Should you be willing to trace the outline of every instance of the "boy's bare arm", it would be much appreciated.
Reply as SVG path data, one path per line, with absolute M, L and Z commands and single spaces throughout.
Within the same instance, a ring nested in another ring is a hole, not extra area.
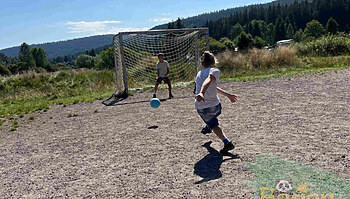
M 229 97 L 229 100 L 233 103 L 237 101 L 237 96 L 234 95 L 229 93 L 226 91 L 218 87 L 217 88 L 218 93 L 223 95 L 227 97 L 228 99 Z
M 209 75 L 209 77 L 203 82 L 200 93 L 195 97 L 198 102 L 203 101 L 204 101 L 204 95 L 206 91 L 209 87 L 212 82 L 215 81 L 216 81 L 216 79 L 213 75 Z

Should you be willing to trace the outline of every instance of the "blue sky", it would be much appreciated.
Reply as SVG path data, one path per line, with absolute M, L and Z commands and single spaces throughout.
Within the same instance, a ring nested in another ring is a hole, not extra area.
M 24 42 L 30 44 L 34 44 L 78 38 L 88 36 L 106 34 L 115 34 L 120 31 L 139 30 L 147 30 L 156 25 L 175 20 L 179 17 L 184 18 L 200 14 L 206 12 L 252 4 L 269 2 L 273 0 L 178 0 L 174 1 L 166 0 L 159 1 L 149 0 L 49 0 L 5 0 L 1 2 L 0 11 L 1 15 L 0 20 L 0 49 L 19 45 Z

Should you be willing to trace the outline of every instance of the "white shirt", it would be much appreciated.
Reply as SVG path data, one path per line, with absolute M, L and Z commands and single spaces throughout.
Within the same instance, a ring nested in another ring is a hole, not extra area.
M 159 77 L 168 77 L 167 73 L 169 66 L 168 62 L 164 60 L 165 61 L 161 62 L 158 61 L 156 65 L 158 70 L 159 70 Z
M 209 75 L 213 75 L 216 79 L 216 81 L 211 83 L 209 87 L 206 91 L 204 95 L 204 101 L 199 102 L 195 99 L 195 108 L 198 109 L 203 109 L 216 106 L 220 103 L 219 99 L 217 95 L 217 83 L 219 80 L 220 74 L 220 70 L 216 68 L 215 68 L 207 67 L 209 68 L 205 68 L 198 72 L 196 79 L 196 96 L 200 93 L 203 82 L 207 79 Z

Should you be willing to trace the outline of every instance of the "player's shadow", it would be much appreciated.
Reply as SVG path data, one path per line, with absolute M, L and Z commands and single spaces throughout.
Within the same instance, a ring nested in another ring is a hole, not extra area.
M 203 178 L 202 180 L 195 182 L 195 184 L 199 184 L 213 180 L 218 179 L 222 177 L 222 172 L 221 174 L 220 168 L 223 162 L 234 159 L 239 159 L 239 155 L 234 155 L 230 153 L 222 154 L 210 146 L 212 142 L 211 141 L 201 145 L 204 147 L 208 150 L 209 154 L 207 155 L 195 164 L 194 169 L 194 174 L 195 174 Z M 223 157 L 225 156 L 229 156 L 230 158 L 224 160 Z

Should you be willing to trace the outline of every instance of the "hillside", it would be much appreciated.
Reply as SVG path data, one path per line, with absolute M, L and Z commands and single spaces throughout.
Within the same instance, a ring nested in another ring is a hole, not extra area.
M 110 35 L 101 35 L 75 39 L 71 40 L 54 42 L 41 44 L 34 44 L 29 46 L 32 47 L 36 47 L 43 48 L 47 54 L 48 59 L 60 56 L 71 55 L 73 55 L 77 53 L 84 52 L 87 50 L 95 49 L 100 47 L 108 45 L 112 45 L 113 34 L 108 34 Z M 5 49 L 0 50 L 0 52 L 5 54 L 6 56 L 13 57 L 17 57 L 18 55 L 19 50 L 20 46 L 15 46 L 17 47 L 13 47 Z
M 205 13 L 195 16 L 186 18 L 182 20 L 182 24 L 186 27 L 196 27 L 205 26 L 207 21 L 211 21 L 209 20 L 215 21 L 220 19 L 221 18 L 229 17 L 231 15 L 237 12 L 239 12 L 249 8 L 256 5 L 250 5 L 248 6 L 247 6 L 232 8 L 217 11 L 206 13 Z M 290 4 L 294 3 L 296 0 L 277 0 L 278 1 L 273 1 L 270 3 L 260 4 L 256 4 L 259 5 L 264 6 L 268 6 L 272 4 L 282 4 L 280 5 Z M 165 29 L 167 28 L 167 24 L 163 24 L 156 26 L 151 29 Z M 301 1 L 303 0 L 298 0 L 296 1 Z
M 64 41 L 53 42 L 41 44 L 34 44 L 29 46 L 43 48 L 47 54 L 47 58 L 50 59 L 61 56 L 70 55 L 76 55 L 92 49 L 104 48 L 109 45 L 112 45 L 112 41 L 113 35 L 101 35 L 97 36 L 94 36 Z M 257 5 L 250 5 L 248 6 L 232 8 L 223 10 L 206 13 L 184 19 L 182 20 L 183 26 L 188 27 L 205 26 L 207 21 L 215 21 L 221 18 L 228 17 L 233 14 L 237 12 L 242 11 Z M 17 47 L 13 47 L 0 50 L 0 52 L 4 54 L 9 57 L 17 57 L 19 50 L 19 46 L 15 46 Z M 262 4 L 258 4 L 265 7 L 266 7 L 272 4 L 278 4 L 278 3 L 282 5 L 287 4 L 292 4 L 296 0 L 277 0 L 270 3 Z M 166 29 L 168 24 L 162 24 L 155 27 L 151 29 Z M 298 0 L 296 1 L 302 1 Z

